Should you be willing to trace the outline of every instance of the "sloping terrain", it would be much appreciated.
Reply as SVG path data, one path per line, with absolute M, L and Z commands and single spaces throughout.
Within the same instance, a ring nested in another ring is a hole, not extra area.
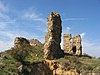
M 52 73 L 49 68 L 49 66 L 47 67 L 44 62 L 45 62 L 45 59 L 43 57 L 42 47 L 25 47 L 27 48 L 15 49 L 7 50 L 7 51 L 0 53 L 0 75 L 22 75 L 22 72 L 21 74 L 19 68 L 20 68 L 22 64 L 23 66 L 24 71 L 23 75 L 48 75 L 51 73 L 52 75 Z M 58 59 L 53 60 L 54 62 L 62 64 L 61 66 L 66 69 L 69 70 L 73 69 L 74 68 L 75 68 L 80 71 L 82 75 L 85 75 L 92 72 L 93 73 L 100 73 L 100 60 L 99 58 L 95 58 L 91 57 L 91 58 L 87 56 L 80 56 L 82 57 L 74 56 L 67 56 L 67 55 L 63 57 Z M 47 70 L 49 71 L 45 71 L 49 73 L 46 73 L 44 72 L 42 71 Z M 43 66 L 43 65 L 45 65 L 44 69 Z M 40 70 L 37 69 L 41 68 L 40 69 Z M 40 74 L 42 73 L 43 72 L 43 73 L 44 74 Z M 58 74 L 60 75 L 60 73 Z M 34 73 L 35 72 L 37 73 Z

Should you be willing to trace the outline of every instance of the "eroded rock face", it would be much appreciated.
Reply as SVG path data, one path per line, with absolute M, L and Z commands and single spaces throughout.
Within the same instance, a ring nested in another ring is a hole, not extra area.
M 31 46 L 36 47 L 36 46 L 40 47 L 44 45 L 38 40 L 36 39 L 32 39 L 30 40 L 29 41 Z
M 71 64 L 67 64 L 71 67 L 67 68 L 69 67 L 65 67 L 65 64 L 67 63 L 61 63 L 54 60 L 45 60 L 44 62 L 40 62 L 34 63 L 27 65 L 22 65 L 18 67 L 18 70 L 21 75 L 82 75 L 79 73 L 81 72 L 76 69 L 76 64 L 73 63 L 71 66 Z
M 51 12 L 50 16 L 48 18 L 48 31 L 45 38 L 44 51 L 44 58 L 49 59 L 53 59 L 60 56 L 62 52 L 61 51 L 60 42 L 61 44 L 61 39 L 62 27 L 61 23 L 62 23 L 60 15 L 56 12 Z
M 30 46 L 30 42 L 25 38 L 21 37 L 16 37 L 14 41 L 14 48 L 17 48 L 28 47 Z
M 45 64 L 47 64 L 50 69 L 52 73 L 52 75 L 82 75 L 79 73 L 81 72 L 76 69 L 76 64 L 74 65 L 75 64 L 71 65 L 70 63 L 70 68 L 66 67 L 65 68 L 65 63 L 59 63 L 53 60 L 52 61 L 50 60 L 45 60 Z
M 81 40 L 81 36 L 79 35 L 77 35 L 73 37 L 72 38 L 71 34 L 64 34 L 64 46 L 63 44 L 64 48 L 63 46 L 65 53 L 66 53 L 74 55 L 82 55 L 82 49 Z

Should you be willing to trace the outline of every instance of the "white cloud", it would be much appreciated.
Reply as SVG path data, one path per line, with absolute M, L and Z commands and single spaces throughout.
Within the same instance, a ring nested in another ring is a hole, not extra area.
M 7 4 L 6 6 L 1 0 L 0 3 L 0 29 L 4 29 L 10 24 L 13 22 L 10 17 L 5 14 L 9 11 L 8 10 Z M 3 51 L 10 48 L 12 45 L 11 41 L 4 41 L 0 39 L 0 51 Z M 1 30 L 0 32 L 1 34 Z M 1 36 L 2 38 L 2 35 Z
M 82 38 L 82 47 L 83 53 L 86 53 L 93 56 L 100 57 L 100 53 L 99 55 L 100 51 L 100 43 L 96 43 L 94 40 L 92 41 L 88 39 L 85 38 L 86 34 L 86 32 L 84 32 L 80 34 Z
M 82 39 L 85 37 L 86 33 L 87 32 L 84 32 L 80 34 Z
M 8 38 L 8 39 L 13 40 L 16 36 L 16 34 L 13 34 L 7 31 L 0 31 L 0 35 Z
M 1 0 L 0 2 L 0 29 L 5 29 L 6 27 L 15 23 L 15 20 L 11 18 L 11 17 L 7 15 L 9 9 L 8 8 Z
M 7 24 L 1 23 L 0 24 L 0 29 L 5 29 L 6 25 Z
M 65 18 L 67 19 L 63 19 L 63 21 L 78 21 L 87 20 L 87 18 Z
M 0 22 L 0 29 L 4 29 L 8 26 L 13 25 L 15 22 L 15 20 L 10 20 L 6 22 Z
M 99 44 L 86 40 L 85 39 L 82 43 L 83 47 L 83 53 L 86 53 L 93 56 L 100 57 L 100 53 L 99 55 L 100 51 L 100 42 Z
M 0 39 L 0 52 L 4 51 L 11 48 L 13 44 L 11 41 L 1 41 Z
M 62 27 L 62 34 L 70 34 L 71 32 L 71 27 Z
M 0 12 L 7 12 L 8 10 L 7 4 L 6 6 L 1 0 L 0 2 Z
M 34 33 L 33 35 L 27 32 L 23 31 L 20 30 L 19 32 L 15 31 L 0 31 L 0 35 L 8 38 L 8 39 L 13 41 L 15 37 L 22 37 L 29 38 L 29 39 L 33 37 L 36 37 Z
M 69 27 L 66 28 L 66 33 L 70 33 L 71 28 Z
M 43 22 L 41 23 L 46 23 L 46 19 L 45 19 L 41 17 L 41 13 L 39 13 L 36 11 L 32 9 L 28 9 L 28 11 L 26 10 L 23 15 L 22 18 L 29 20 Z
M 44 16 L 43 14 L 32 8 L 27 8 L 29 9 L 24 10 L 21 15 L 21 19 L 25 22 L 26 22 L 30 25 L 34 26 L 34 28 L 34 29 L 39 31 L 43 33 L 45 33 L 47 30 L 47 20 Z M 34 25 L 34 24 L 35 24 L 36 25 Z

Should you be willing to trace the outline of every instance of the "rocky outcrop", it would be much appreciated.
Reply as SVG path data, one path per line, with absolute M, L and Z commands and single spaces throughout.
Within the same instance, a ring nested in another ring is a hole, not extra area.
M 69 67 L 65 67 L 65 63 L 61 63 L 54 60 L 46 60 L 43 62 L 38 62 L 31 64 L 26 65 L 22 65 L 19 67 L 18 68 L 19 73 L 22 75 L 82 75 L 79 73 L 81 72 L 77 70 L 75 65 L 77 64 L 72 65 L 68 65 L 71 67 L 67 68 Z
M 44 58 L 47 59 L 52 59 L 56 58 L 60 56 L 62 52 L 61 51 L 60 42 L 61 44 L 61 39 L 62 27 L 61 23 L 62 23 L 60 15 L 56 12 L 51 12 L 50 16 L 48 18 L 48 31 L 45 38 L 44 51 Z
M 42 62 L 36 62 L 38 63 L 28 64 L 28 66 L 26 65 L 20 66 L 18 72 L 19 70 L 20 75 L 52 75 L 52 73 L 50 69 L 47 65 Z
M 72 64 L 68 65 L 71 67 L 67 68 L 69 67 L 65 67 L 65 64 L 67 63 L 63 63 L 57 62 L 54 60 L 50 61 L 52 60 L 45 60 L 45 64 L 47 64 L 50 69 L 52 73 L 52 75 L 80 75 L 80 71 L 77 70 L 75 66 L 76 65 L 70 65 Z
M 66 53 L 74 55 L 82 55 L 82 49 L 81 40 L 81 36 L 79 35 L 77 35 L 73 37 L 72 38 L 71 34 L 64 34 L 64 43 L 63 47 L 65 52 Z
M 36 47 L 36 46 L 39 47 L 43 46 L 43 45 L 39 40 L 35 39 L 30 39 L 32 40 L 29 40 L 31 46 Z
M 25 38 L 21 37 L 16 37 L 14 41 L 14 46 L 15 50 L 16 48 L 29 47 L 30 46 L 30 42 Z
M 33 65 L 32 74 L 30 75 L 52 75 L 52 73 L 50 69 L 46 64 L 42 63 L 38 63 Z

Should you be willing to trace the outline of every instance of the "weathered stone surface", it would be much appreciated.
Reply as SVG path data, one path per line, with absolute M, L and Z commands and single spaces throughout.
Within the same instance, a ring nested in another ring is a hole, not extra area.
M 23 65 L 21 65 L 17 68 L 19 70 L 17 71 L 21 73 L 23 69 Z
M 19 48 L 26 47 L 30 46 L 30 42 L 25 38 L 21 37 L 16 37 L 14 41 L 14 48 Z
M 60 42 L 61 44 L 61 39 L 62 27 L 61 23 L 62 23 L 60 15 L 56 12 L 51 12 L 50 16 L 48 18 L 48 31 L 45 38 L 44 51 L 44 58 L 48 59 L 52 59 L 56 58 L 60 56 L 62 52 L 61 51 Z
M 6 65 L 4 63 L 0 62 L 0 69 L 3 69 Z
M 0 54 L 0 59 L 7 59 L 8 57 L 4 54 Z
M 20 75 L 52 75 L 52 73 L 50 69 L 47 65 L 42 62 L 36 62 L 38 63 L 34 63 L 27 66 L 25 65 L 22 66 L 22 69 L 20 73 L 22 74 Z
M 50 69 L 52 73 L 52 75 L 82 75 L 79 73 L 81 72 L 77 70 L 75 65 L 77 64 L 73 65 L 70 64 L 70 68 L 68 70 L 67 68 L 69 67 L 65 67 L 65 63 L 59 63 L 53 60 L 52 61 L 50 60 L 45 60 L 45 64 L 47 64 Z
M 66 53 L 74 55 L 82 55 L 82 49 L 81 40 L 81 36 L 79 35 L 77 35 L 73 37 L 72 38 L 71 34 L 64 34 L 64 46 L 63 44 L 64 48 L 63 46 L 65 53 Z
M 29 41 L 31 46 L 36 47 L 36 46 L 40 47 L 44 45 L 38 40 L 36 39 L 32 39 L 30 40 Z

